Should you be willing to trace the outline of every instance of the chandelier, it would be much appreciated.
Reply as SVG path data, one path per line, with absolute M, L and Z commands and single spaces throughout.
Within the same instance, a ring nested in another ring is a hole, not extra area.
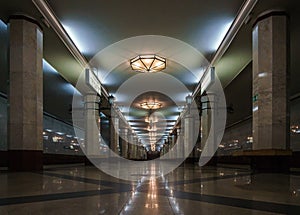
M 152 110 L 159 109 L 161 107 L 161 103 L 153 101 L 149 101 L 151 102 L 144 102 L 140 104 L 141 108 L 146 109 Z
M 157 129 L 156 125 L 149 125 L 147 128 L 148 131 L 151 132 L 156 132 L 157 130 Z
M 151 151 L 154 151 L 152 152 L 156 151 L 156 145 L 155 144 L 151 144 Z
M 150 123 L 154 123 L 158 122 L 158 118 L 155 116 L 151 116 L 153 115 L 149 116 L 146 116 L 145 118 L 145 122 Z
M 130 60 L 130 63 L 132 70 L 145 73 L 149 72 L 152 73 L 158 72 L 164 70 L 166 67 L 166 59 L 161 57 L 157 55 L 140 55 Z

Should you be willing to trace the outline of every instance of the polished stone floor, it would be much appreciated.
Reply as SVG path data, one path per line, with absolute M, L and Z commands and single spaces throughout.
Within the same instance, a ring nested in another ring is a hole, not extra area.
M 78 165 L 60 166 L 45 167 L 44 172 L 32 172 L 14 173 L 0 170 L 0 214 L 14 214 L 18 215 L 25 214 L 78 214 L 82 215 L 89 214 L 132 214 L 143 215 L 151 214 L 155 215 L 172 214 L 289 214 L 300 214 L 300 175 L 296 172 L 289 174 L 253 174 L 245 167 L 206 167 L 202 168 L 192 165 L 187 165 L 179 167 L 174 171 L 163 177 L 135 182 L 123 181 L 109 176 L 94 167 Z

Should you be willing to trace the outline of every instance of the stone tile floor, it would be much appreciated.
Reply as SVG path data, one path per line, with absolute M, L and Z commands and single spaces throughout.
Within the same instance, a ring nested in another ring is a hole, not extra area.
M 94 167 L 78 165 L 79 166 L 58 166 L 46 169 L 42 172 L 0 172 L 0 214 L 14 214 L 18 215 L 27 214 L 120 214 L 126 215 L 157 214 L 256 214 L 300 214 L 300 174 L 252 174 L 247 168 L 233 167 L 200 167 L 196 165 L 185 165 L 162 177 L 135 182 L 120 180 L 107 175 Z

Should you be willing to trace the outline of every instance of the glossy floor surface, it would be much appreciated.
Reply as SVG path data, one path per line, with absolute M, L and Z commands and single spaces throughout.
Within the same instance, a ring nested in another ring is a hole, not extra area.
M 208 167 L 202 168 L 192 165 L 181 166 L 166 176 L 137 182 L 122 181 L 104 174 L 95 167 L 79 165 L 77 166 L 64 166 L 48 167 L 42 172 L 13 173 L 2 171 L 0 175 L 0 214 L 73 214 L 131 214 L 154 214 L 232 214 L 300 214 L 300 175 L 296 173 L 288 174 L 253 174 L 245 168 L 230 167 Z

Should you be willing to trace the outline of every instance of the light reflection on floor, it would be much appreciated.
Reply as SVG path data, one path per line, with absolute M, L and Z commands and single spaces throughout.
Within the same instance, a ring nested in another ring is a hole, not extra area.
M 0 172 L 0 214 L 100 214 L 187 214 L 272 214 L 276 213 L 287 214 L 300 214 L 300 174 L 252 174 L 248 169 L 207 167 L 203 168 L 191 165 L 186 165 L 178 168 L 166 176 L 154 177 L 162 174 L 156 166 L 151 166 L 147 175 L 154 173 L 152 177 L 142 177 L 138 182 L 123 181 L 104 174 L 95 168 L 82 166 L 74 167 L 60 167 L 48 169 L 41 173 L 33 173 L 29 172 L 17 173 Z

